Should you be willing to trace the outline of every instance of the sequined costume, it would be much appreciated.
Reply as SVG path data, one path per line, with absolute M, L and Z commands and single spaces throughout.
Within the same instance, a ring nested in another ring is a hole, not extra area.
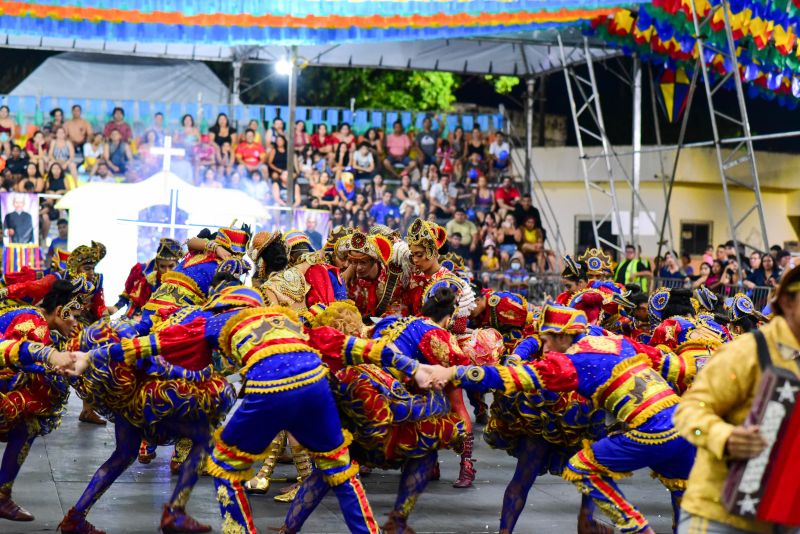
M 43 308 L 27 305 L 19 305 L 0 308 L 0 330 L 2 337 L 0 344 L 0 440 L 7 443 L 0 466 L 0 517 L 17 521 L 33 521 L 33 515 L 16 505 L 11 499 L 12 486 L 36 438 L 48 434 L 58 427 L 65 411 L 69 393 L 69 382 L 65 377 L 57 375 L 47 364 L 49 355 L 53 348 L 63 349 L 66 339 L 59 331 L 51 329 Z M 70 302 L 64 302 L 59 312 L 63 324 L 70 320 L 75 325 L 74 316 L 94 289 L 84 277 L 80 277 L 56 291 L 66 291 Z
M 641 353 L 633 343 L 619 336 L 591 336 L 578 333 L 566 354 L 549 352 L 540 360 L 517 365 L 484 367 L 461 367 L 456 370 L 455 382 L 469 389 L 497 389 L 507 394 L 520 391 L 576 391 L 625 425 L 624 431 L 584 445 L 583 449 L 570 459 L 563 474 L 564 478 L 575 483 L 579 490 L 590 497 L 615 523 L 622 532 L 642 532 L 649 528 L 647 521 L 635 507 L 626 500 L 613 479 L 628 476 L 632 470 L 650 467 L 661 482 L 671 491 L 677 525 L 678 502 L 683 492 L 694 457 L 694 448 L 677 433 L 672 423 L 672 415 L 679 400 L 678 396 L 652 368 L 649 356 Z M 565 328 L 588 323 L 583 312 L 556 306 L 544 306 L 540 330 L 563 333 Z
M 226 323 L 220 339 L 220 347 L 231 363 L 241 367 L 240 372 L 245 379 L 242 403 L 217 434 L 215 447 L 208 463 L 208 471 L 214 478 L 222 519 L 222 532 L 256 532 L 248 500 L 241 483 L 253 476 L 252 464 L 264 458 L 270 444 L 281 430 L 289 431 L 310 454 L 325 483 L 333 489 L 349 529 L 355 533 L 378 533 L 378 528 L 358 476 L 358 465 L 351 461 L 348 447 L 352 440 L 350 434 L 342 429 L 334 398 L 326 379 L 329 370 L 321 361 L 321 351 L 310 344 L 323 336 L 306 334 L 297 315 L 286 307 L 269 307 L 240 312 Z M 345 344 L 321 349 L 333 357 L 358 353 L 346 337 Z M 362 354 L 371 350 L 360 344 Z
M 132 268 L 124 284 L 124 290 L 115 306 L 120 309 L 127 306 L 126 316 L 131 317 L 141 314 L 141 309 L 160 286 L 162 273 L 158 271 L 157 266 L 158 262 L 178 262 L 183 256 L 182 244 L 168 238 L 161 238 L 157 252 L 155 257 L 146 263 L 136 263 Z
M 413 364 L 398 365 L 398 357 L 379 365 L 350 365 L 345 367 L 328 362 L 334 373 L 333 388 L 345 428 L 352 433 L 353 441 L 350 448 L 354 459 L 367 466 L 385 468 L 401 468 L 401 479 L 395 506 L 390 515 L 391 522 L 404 524 L 428 481 L 437 459 L 436 450 L 459 447 L 465 436 L 464 421 L 451 410 L 450 403 L 443 393 L 419 392 L 396 379 L 396 368 Z M 387 317 L 379 322 L 374 329 L 373 339 L 412 359 L 425 363 L 461 362 L 466 361 L 457 344 L 446 330 L 425 319 Z M 328 491 L 320 487 L 320 473 L 314 473 L 303 484 L 287 515 L 283 531 L 291 533 L 299 531 L 306 519 Z M 312 316 L 320 312 L 317 307 L 308 311 L 312 323 L 322 320 Z M 316 328 L 312 339 L 319 339 Z
M 219 246 L 230 255 L 234 263 L 245 255 L 249 234 L 248 229 L 220 228 L 213 239 L 207 239 L 205 247 L 202 251 L 190 250 L 174 269 L 161 277 L 161 284 L 142 308 L 142 318 L 137 324 L 137 331 L 141 336 L 149 333 L 150 329 L 178 308 L 203 304 L 208 296 L 212 280 L 223 260 L 215 252 Z M 207 232 L 208 238 L 213 235 Z
M 665 353 L 672 353 L 676 357 L 669 357 L 657 368 L 665 379 L 681 394 L 690 386 L 695 377 L 715 351 L 724 343 L 730 340 L 729 332 L 715 321 L 707 318 L 698 318 L 687 315 L 666 317 L 665 311 L 669 311 L 668 305 L 671 299 L 675 299 L 670 290 L 662 288 L 652 294 L 649 303 L 650 324 L 658 324 L 653 331 L 649 344 Z
M 345 244 L 340 248 L 347 256 L 349 265 L 344 275 L 348 295 L 365 318 L 378 317 L 398 311 L 399 299 L 402 287 L 402 268 L 390 261 L 392 253 L 392 243 L 386 238 L 380 235 L 366 235 L 360 232 L 355 232 L 347 238 Z M 359 276 L 358 265 L 364 263 L 377 273 L 374 277 Z
M 191 443 L 186 459 L 180 466 L 175 488 L 162 517 L 162 529 L 166 532 L 207 532 L 210 528 L 195 521 L 185 513 L 185 507 L 208 450 L 212 430 L 221 422 L 235 402 L 235 392 L 224 377 L 213 370 L 211 354 L 215 350 L 224 324 L 231 317 L 244 309 L 263 305 L 260 295 L 250 288 L 235 285 L 216 292 L 204 305 L 183 307 L 158 324 L 154 332 L 145 337 L 133 337 L 136 333 L 134 324 L 101 322 L 87 329 L 81 339 L 84 349 L 91 349 L 91 364 L 76 388 L 82 397 L 89 399 L 115 422 L 116 447 L 110 458 L 99 468 L 76 504 L 62 521 L 61 532 L 81 532 L 86 529 L 86 517 L 92 506 L 137 457 L 141 440 L 156 444 L 165 444 L 188 438 Z

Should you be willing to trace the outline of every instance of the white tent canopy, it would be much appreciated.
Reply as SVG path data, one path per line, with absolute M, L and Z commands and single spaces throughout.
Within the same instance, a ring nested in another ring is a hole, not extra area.
M 402 69 L 434 70 L 468 74 L 525 75 L 541 75 L 558 69 L 562 66 L 553 30 L 501 37 L 485 38 L 374 43 L 348 43 L 336 45 L 298 46 L 298 54 L 313 66 L 370 67 Z M 272 63 L 288 55 L 288 47 L 277 45 L 251 46 L 231 46 L 125 42 L 97 40 L 81 40 L 4 34 L 0 32 L 0 47 L 89 52 L 102 53 L 117 65 L 120 56 L 144 58 L 165 58 L 231 62 L 236 61 Z M 567 64 L 572 64 L 586 61 L 579 28 L 565 28 L 560 31 L 564 39 Z M 607 48 L 600 43 L 592 43 L 591 51 L 595 61 L 619 55 L 619 51 Z
M 206 103 L 226 103 L 229 99 L 229 90 L 211 70 L 208 66 L 200 62 L 179 59 L 127 56 L 123 57 L 96 53 L 68 52 L 48 58 L 9 94 L 21 96 L 36 96 L 43 95 L 70 98 L 93 98 L 117 100 L 139 100 L 146 94 L 148 99 L 174 102 L 197 101 L 199 97 Z

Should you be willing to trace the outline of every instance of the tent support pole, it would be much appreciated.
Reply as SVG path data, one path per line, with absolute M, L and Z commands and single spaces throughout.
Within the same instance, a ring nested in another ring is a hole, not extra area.
M 297 45 L 292 45 L 291 50 L 290 62 L 291 64 L 291 72 L 289 77 L 288 92 L 288 99 L 289 115 L 286 130 L 289 133 L 287 141 L 287 170 L 288 174 L 287 195 L 288 203 L 291 208 L 292 222 L 294 219 L 294 202 L 295 204 L 294 189 L 295 184 L 294 173 L 295 139 L 296 103 L 298 64 L 298 58 Z

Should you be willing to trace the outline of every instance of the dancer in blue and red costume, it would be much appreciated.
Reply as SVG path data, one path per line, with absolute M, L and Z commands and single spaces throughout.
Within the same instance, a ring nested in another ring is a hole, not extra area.
M 69 392 L 69 383 L 66 378 L 57 374 L 51 365 L 65 365 L 62 353 L 54 351 L 49 347 L 62 349 L 68 338 L 78 326 L 77 316 L 93 290 L 92 284 L 83 277 L 76 277 L 72 281 L 58 280 L 52 283 L 38 306 L 18 305 L 0 310 L 0 331 L 3 339 L 0 343 L 0 441 L 7 442 L 0 467 L 0 518 L 15 521 L 34 521 L 34 516 L 14 502 L 11 497 L 13 484 L 36 438 L 47 434 L 57 428 L 65 411 Z M 12 292 L 21 293 L 21 287 L 12 286 Z M 23 349 L 19 344 L 20 340 L 30 342 Z
M 147 303 L 153 293 L 160 287 L 162 276 L 176 268 L 178 263 L 183 257 L 183 248 L 181 244 L 171 238 L 161 238 L 155 257 L 146 263 L 136 263 L 129 273 L 124 285 L 124 290 L 116 304 L 117 309 L 121 309 L 127 306 L 126 315 L 131 318 L 140 314 L 143 306 Z
M 103 244 L 92 241 L 90 246 L 82 245 L 76 247 L 63 261 L 63 252 L 57 256 L 59 260 L 57 264 L 52 265 L 51 273 L 41 278 L 36 277 L 32 271 L 25 269 L 20 273 L 18 279 L 21 283 L 14 284 L 0 290 L 0 297 L 27 303 L 39 303 L 55 282 L 60 279 L 72 280 L 78 277 L 82 277 L 91 282 L 93 289 L 78 318 L 81 325 L 88 325 L 117 310 L 113 308 L 107 308 L 105 303 L 103 289 L 103 275 L 96 272 L 96 266 L 105 257 L 106 249 Z M 79 418 L 80 422 L 104 426 L 107 422 L 98 415 L 90 404 L 84 402 Z
M 341 369 L 331 366 L 335 374 L 334 389 L 345 426 L 353 433 L 352 454 L 356 460 L 371 467 L 387 469 L 401 468 L 401 478 L 394 508 L 382 528 L 385 533 L 414 532 L 406 524 L 416 502 L 428 483 L 440 449 L 459 447 L 465 438 L 465 425 L 460 416 L 452 411 L 446 396 L 442 393 L 425 393 L 404 384 L 392 376 L 393 369 L 384 363 L 383 369 L 373 365 L 351 366 Z M 407 319 L 386 318 L 375 327 L 375 342 L 388 345 L 419 362 L 440 362 L 452 359 L 463 362 L 463 356 L 457 344 L 444 327 L 454 312 L 456 293 L 442 283 L 422 307 L 426 318 L 411 322 Z M 282 531 L 286 534 L 298 533 L 306 519 L 328 491 L 320 486 L 320 472 L 314 472 L 303 484 L 287 515 Z M 310 319 L 312 324 L 327 324 L 355 335 L 361 322 L 358 309 L 346 303 L 336 303 Z
M 671 493 L 676 526 L 679 510 L 678 506 L 695 454 L 694 448 L 677 433 L 672 422 L 672 415 L 680 399 L 667 383 L 651 366 L 651 359 L 640 346 L 620 336 L 590 336 L 585 334 L 589 324 L 584 313 L 570 308 L 546 305 L 543 309 L 540 328 L 545 354 L 542 359 L 517 365 L 481 367 L 471 366 L 437 370 L 438 375 L 450 377 L 463 388 L 483 390 L 500 390 L 507 394 L 519 391 L 574 391 L 591 400 L 597 408 L 603 408 L 623 426 L 623 431 L 584 445 L 583 449 L 570 459 L 562 477 L 576 484 L 578 490 L 591 497 L 600 509 L 608 515 L 622 532 L 653 532 L 646 519 L 625 497 L 614 480 L 629 475 L 631 471 L 649 467 Z
M 187 458 L 180 466 L 174 491 L 162 514 L 161 531 L 165 533 L 190 532 L 209 532 L 211 527 L 198 522 L 188 515 L 185 508 L 210 445 L 211 433 L 235 402 L 235 392 L 223 376 L 213 370 L 211 353 L 215 349 L 225 320 L 244 309 L 263 305 L 260 294 L 237 284 L 242 269 L 241 260 L 230 259 L 223 263 L 209 286 L 213 295 L 203 306 L 182 307 L 158 325 L 158 330 L 145 337 L 135 337 L 134 325 L 101 323 L 87 330 L 82 339 L 87 348 L 103 344 L 89 352 L 91 365 L 76 388 L 81 396 L 91 399 L 115 421 L 115 448 L 111 456 L 97 471 L 74 507 L 66 514 L 59 527 L 62 533 L 98 534 L 102 532 L 87 521 L 86 517 L 92 506 L 136 458 L 141 440 L 164 445 L 182 439 L 191 440 Z
M 406 238 L 414 270 L 402 292 L 402 301 L 405 315 L 415 319 L 419 318 L 425 297 L 435 283 L 446 279 L 449 285 L 458 288 L 456 311 L 446 328 L 452 333 L 461 334 L 466 331 L 470 315 L 475 306 L 475 297 L 470 286 L 441 264 L 441 256 L 448 252 L 447 233 L 445 229 L 434 223 L 417 218 L 410 226 Z M 466 426 L 467 434 L 461 457 L 459 474 L 453 486 L 457 488 L 471 488 L 476 475 L 473 454 L 474 437 L 472 422 L 460 391 L 454 390 L 449 395 L 454 411 L 462 417 Z M 439 479 L 438 461 L 435 465 L 434 478 Z
M 565 290 L 556 297 L 555 303 L 564 306 L 574 293 L 586 288 L 588 284 L 588 279 L 587 268 L 584 263 L 576 261 L 568 254 L 564 258 L 565 267 L 561 274 L 561 283 Z
M 321 359 L 322 355 L 352 364 L 377 361 L 415 374 L 418 364 L 378 343 L 346 336 L 331 327 L 320 327 L 307 333 L 295 312 L 285 307 L 274 306 L 240 312 L 225 324 L 220 339 L 220 350 L 240 371 L 245 380 L 242 403 L 216 436 L 216 444 L 208 463 L 208 471 L 215 479 L 224 532 L 255 533 L 256 529 L 242 482 L 251 478 L 253 463 L 264 458 L 270 444 L 281 430 L 287 430 L 310 453 L 325 485 L 334 490 L 349 530 L 354 533 L 377 533 L 378 529 L 358 475 L 358 465 L 351 460 L 349 450 L 351 439 L 349 432 L 343 431 L 333 395 L 326 378 L 329 371 Z M 301 492 L 296 499 L 306 499 Z
M 173 270 L 162 275 L 160 287 L 155 291 L 142 309 L 142 319 L 135 325 L 139 335 L 146 335 L 156 325 L 175 310 L 184 306 L 202 305 L 208 297 L 211 284 L 219 265 L 226 260 L 243 258 L 250 235 L 249 227 L 245 225 L 240 229 L 230 228 L 220 228 L 215 234 L 204 228 L 197 237 L 189 239 L 187 243 L 189 251 Z
M 654 329 L 649 344 L 665 353 L 673 353 L 676 357 L 668 357 L 659 369 L 663 377 L 671 383 L 680 395 L 692 384 L 697 374 L 717 349 L 732 338 L 728 330 L 712 319 L 706 317 L 696 318 L 691 290 L 679 288 L 673 289 L 659 288 L 650 297 L 648 305 L 650 324 Z

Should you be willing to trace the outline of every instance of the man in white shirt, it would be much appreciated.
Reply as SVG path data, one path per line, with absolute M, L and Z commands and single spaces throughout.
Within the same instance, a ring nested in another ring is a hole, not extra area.
M 491 143 L 489 151 L 490 157 L 490 174 L 493 176 L 501 176 L 510 170 L 510 146 L 502 132 L 496 132 L 494 141 Z

